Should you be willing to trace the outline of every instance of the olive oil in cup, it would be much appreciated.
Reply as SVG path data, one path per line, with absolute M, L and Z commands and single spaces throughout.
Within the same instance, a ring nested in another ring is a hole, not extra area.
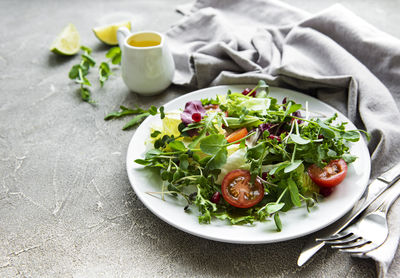
M 146 95 L 154 95 L 159 93 L 166 89 L 171 83 L 174 75 L 175 67 L 172 55 L 166 43 L 165 38 L 162 34 L 152 31 L 147 31 L 134 33 L 130 33 L 127 28 L 123 27 L 118 30 L 117 34 L 119 45 L 122 51 L 122 58 L 121 62 L 122 72 L 122 76 L 125 83 L 130 90 L 139 94 Z
M 146 40 L 142 41 L 134 38 L 127 43 L 131 46 L 136 47 L 150 47 L 159 45 L 161 43 L 157 40 Z

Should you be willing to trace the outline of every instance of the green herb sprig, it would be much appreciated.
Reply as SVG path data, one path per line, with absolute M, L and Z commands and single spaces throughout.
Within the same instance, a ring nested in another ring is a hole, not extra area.
M 126 130 L 142 122 L 147 116 L 152 115 L 160 114 L 162 120 L 165 116 L 164 111 L 164 107 L 162 106 L 158 109 L 154 105 L 150 107 L 150 108 L 146 110 L 138 107 L 131 109 L 121 105 L 119 111 L 112 112 L 105 116 L 104 120 L 108 121 L 109 120 L 113 119 L 120 118 L 130 115 L 135 115 L 129 122 L 124 125 L 122 129 Z
M 121 61 L 121 49 L 118 47 L 112 47 L 106 54 L 105 56 L 109 59 L 108 61 L 104 61 L 100 64 L 98 69 L 100 86 L 103 87 L 105 82 L 107 81 L 112 74 L 113 73 L 110 66 L 110 63 L 114 65 L 119 65 Z
M 92 86 L 90 82 L 86 77 L 88 74 L 91 67 L 95 66 L 96 63 L 94 59 L 91 55 L 92 49 L 85 46 L 81 46 L 81 50 L 84 52 L 81 56 L 81 63 L 77 64 L 72 67 L 69 73 L 69 78 L 73 80 L 80 85 L 80 95 L 82 100 L 93 104 L 93 100 L 91 98 L 91 93 L 88 87 Z
M 88 87 L 92 85 L 87 76 L 89 74 L 90 68 L 95 66 L 96 62 L 91 55 L 92 49 L 86 46 L 81 46 L 81 50 L 84 52 L 81 56 L 81 62 L 77 64 L 72 67 L 69 73 L 69 78 L 73 80 L 80 85 L 80 95 L 82 100 L 90 103 L 94 103 L 91 97 L 91 92 Z M 98 68 L 98 71 L 100 86 L 103 87 L 105 82 L 109 79 L 113 72 L 111 68 L 110 63 L 114 65 L 119 65 L 121 61 L 121 49 L 118 47 L 113 47 L 105 55 L 108 60 L 101 62 Z

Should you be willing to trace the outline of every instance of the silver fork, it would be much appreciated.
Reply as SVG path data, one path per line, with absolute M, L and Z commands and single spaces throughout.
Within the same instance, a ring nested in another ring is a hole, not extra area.
M 388 193 L 377 208 L 361 217 L 357 222 L 343 230 L 329 237 L 315 239 L 318 241 L 323 241 L 327 244 L 331 244 L 331 247 L 335 249 L 339 249 L 339 251 L 351 253 L 366 253 L 380 246 L 386 239 L 388 235 L 387 214 L 392 204 L 400 196 L 400 182 L 397 182 L 390 188 Z

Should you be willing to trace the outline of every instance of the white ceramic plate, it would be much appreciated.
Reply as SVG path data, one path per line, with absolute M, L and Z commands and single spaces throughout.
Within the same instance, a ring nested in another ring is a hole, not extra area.
M 358 156 L 357 160 L 349 166 L 347 177 L 328 198 L 324 198 L 309 214 L 304 206 L 280 214 L 283 227 L 282 232 L 277 232 L 273 220 L 252 225 L 231 225 L 227 222 L 215 219 L 209 224 L 199 224 L 196 209 L 191 209 L 191 213 L 184 212 L 183 208 L 187 203 L 180 198 L 165 196 L 165 201 L 156 196 L 152 196 L 145 192 L 159 192 L 161 188 L 161 179 L 153 172 L 134 162 L 136 158 L 143 158 L 146 148 L 146 144 L 150 136 L 150 128 L 155 122 L 160 121 L 158 115 L 146 119 L 137 129 L 130 142 L 127 153 L 127 172 L 132 186 L 137 195 L 147 208 L 164 221 L 181 230 L 200 237 L 224 242 L 250 244 L 278 242 L 303 236 L 323 228 L 336 221 L 352 208 L 364 191 L 370 175 L 370 160 L 369 153 L 363 139 L 351 145 L 351 154 Z M 357 129 L 343 114 L 328 105 L 312 97 L 290 90 L 272 87 L 270 95 L 281 101 L 285 96 L 305 106 L 307 100 L 309 110 L 327 115 L 332 115 L 336 112 L 339 116 L 337 120 L 349 122 L 348 129 Z M 229 89 L 235 92 L 240 92 L 247 87 L 252 87 L 252 85 L 237 85 L 233 86 L 220 86 L 199 90 L 182 96 L 164 105 L 166 111 L 183 109 L 187 101 L 213 97 L 217 94 L 226 94 Z

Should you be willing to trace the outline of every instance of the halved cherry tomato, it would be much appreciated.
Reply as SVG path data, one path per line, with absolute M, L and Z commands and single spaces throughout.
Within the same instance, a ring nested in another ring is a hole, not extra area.
M 246 129 L 245 127 L 235 131 L 226 137 L 226 139 L 228 142 L 229 143 L 234 142 L 241 139 L 247 135 L 248 135 L 247 127 Z
M 222 196 L 227 202 L 233 206 L 240 208 L 248 208 L 254 206 L 262 200 L 264 196 L 264 188 L 260 181 L 257 178 L 254 184 L 251 183 L 251 176 L 249 171 L 237 169 L 230 172 L 225 176 L 222 182 L 221 188 Z
M 337 160 L 333 160 L 328 163 L 328 165 L 321 169 L 316 164 L 311 165 L 308 169 L 308 173 L 313 182 L 314 182 L 321 187 L 332 187 L 336 186 L 342 182 L 346 176 L 347 172 L 347 163 L 342 159 Z

